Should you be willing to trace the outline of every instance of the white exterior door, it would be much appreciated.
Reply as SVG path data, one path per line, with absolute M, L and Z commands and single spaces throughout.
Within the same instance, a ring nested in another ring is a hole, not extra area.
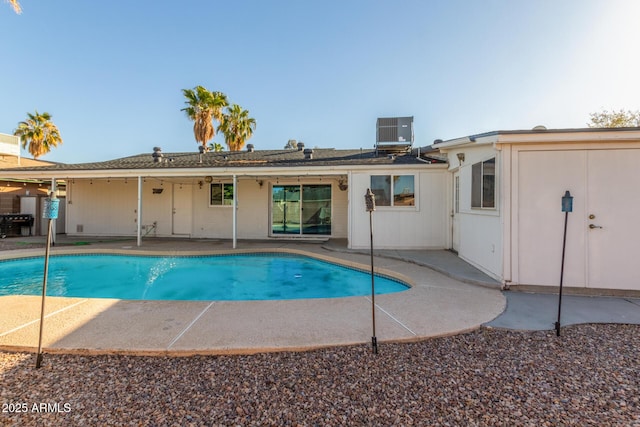
M 192 186 L 190 185 L 173 184 L 172 211 L 172 235 L 190 236 L 192 231 Z
M 637 265 L 638 260 L 640 232 L 640 202 L 638 185 L 640 185 L 640 150 L 622 150 L 590 151 L 588 158 L 588 197 L 585 228 L 588 238 L 588 287 L 597 288 L 632 289 L 640 289 L 640 270 Z
M 562 251 L 562 238 L 565 214 L 561 212 L 561 199 L 565 191 L 569 190 L 574 198 L 573 212 L 569 213 L 565 261 L 564 284 L 570 286 L 611 289 L 640 289 L 640 270 L 636 268 L 637 241 L 640 236 L 640 202 L 637 185 L 640 181 L 640 150 L 619 150 L 521 151 L 518 158 L 518 194 L 517 213 L 513 218 L 516 224 L 518 284 L 559 286 Z

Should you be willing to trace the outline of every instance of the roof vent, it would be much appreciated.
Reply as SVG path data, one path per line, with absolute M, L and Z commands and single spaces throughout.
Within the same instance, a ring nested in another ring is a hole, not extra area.
M 545 131 L 547 130 L 546 126 L 542 125 L 538 125 L 536 126 L 531 130 L 536 131 Z
M 311 159 L 313 158 L 313 154 L 314 150 L 308 148 L 303 150 L 303 153 L 305 157 L 305 159 Z
M 443 140 L 441 139 L 435 139 L 433 142 L 434 145 L 438 144 L 443 143 Z
M 305 146 L 303 142 L 301 141 L 297 143 L 297 147 L 298 151 L 302 151 L 304 150 L 304 146 Z
M 163 156 L 161 147 L 154 147 L 152 156 L 154 160 L 155 163 L 161 162 L 161 160 Z
M 247 150 L 247 152 L 253 152 L 255 151 L 254 146 L 253 144 L 247 144 L 246 148 Z

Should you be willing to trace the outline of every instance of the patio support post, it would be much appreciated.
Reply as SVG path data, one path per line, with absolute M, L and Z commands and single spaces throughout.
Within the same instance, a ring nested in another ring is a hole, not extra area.
M 237 196 L 238 198 L 237 189 L 237 176 L 235 173 L 233 176 L 233 212 L 232 216 L 233 220 L 232 226 L 233 228 L 232 232 L 233 236 L 233 249 L 236 249 L 237 245 Z
M 142 219 L 142 177 L 138 175 L 137 198 L 137 246 L 140 247 L 141 245 L 141 231 L 142 223 L 141 225 Z

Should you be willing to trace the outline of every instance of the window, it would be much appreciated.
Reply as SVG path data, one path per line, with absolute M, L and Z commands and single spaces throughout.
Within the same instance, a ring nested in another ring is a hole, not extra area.
M 491 159 L 481 162 L 472 165 L 472 187 L 471 208 L 495 208 L 495 158 L 491 158 Z
M 211 183 L 210 186 L 210 206 L 231 206 L 233 202 L 234 193 L 233 184 Z
M 371 176 L 371 189 L 375 196 L 376 206 L 415 206 L 414 175 L 381 175 L 379 176 Z
M 308 235 L 312 234 L 331 235 L 331 185 L 273 185 L 272 190 L 272 209 L 271 218 L 273 234 L 287 234 Z

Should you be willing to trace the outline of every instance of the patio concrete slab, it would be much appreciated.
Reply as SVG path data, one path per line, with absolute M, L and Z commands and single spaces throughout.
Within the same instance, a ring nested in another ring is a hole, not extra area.
M 45 305 L 45 316 L 42 346 L 47 347 L 54 346 L 57 341 L 70 334 L 78 327 L 90 321 L 100 312 L 106 310 L 118 300 L 47 297 Z M 31 296 L 13 296 L 0 298 L 0 309 L 3 319 L 21 318 L 28 312 L 29 319 L 20 325 L 5 329 L 0 329 L 0 346 L 15 347 L 37 348 L 40 326 L 40 317 L 41 297 Z M 15 324 L 14 320 L 9 322 Z
M 81 323 L 74 329 L 56 340 L 50 346 L 60 349 L 86 349 L 124 351 L 135 349 L 142 352 L 155 351 L 165 351 L 173 340 L 208 306 L 210 302 L 192 301 L 137 301 L 111 300 L 112 304 L 96 313 L 90 320 Z
M 41 297 L 33 296 L 0 296 L 0 306 L 2 309 L 0 317 L 0 344 L 2 341 L 2 337 L 11 331 L 22 328 L 26 325 L 40 321 L 41 307 Z M 53 299 L 47 298 L 45 306 L 45 315 L 50 315 L 59 311 L 67 309 L 74 304 L 86 302 L 86 299 L 75 299 L 57 298 Z
M 606 297 L 567 295 L 563 295 L 562 300 L 560 326 L 585 323 L 617 323 L 640 324 L 640 298 Z M 507 300 L 507 305 L 503 314 L 485 325 L 490 327 L 521 330 L 554 330 L 558 315 L 558 305 L 559 299 L 557 294 L 548 294 L 505 291 L 504 294 Z
M 367 342 L 372 335 L 371 303 L 361 296 L 352 298 L 276 301 L 227 302 L 217 302 L 172 346 L 170 350 L 212 350 L 229 351 L 239 347 L 249 351 L 253 350 L 258 351 L 268 349 L 297 349 Z M 411 334 L 377 309 L 376 316 L 377 337 L 381 340 L 412 338 Z

